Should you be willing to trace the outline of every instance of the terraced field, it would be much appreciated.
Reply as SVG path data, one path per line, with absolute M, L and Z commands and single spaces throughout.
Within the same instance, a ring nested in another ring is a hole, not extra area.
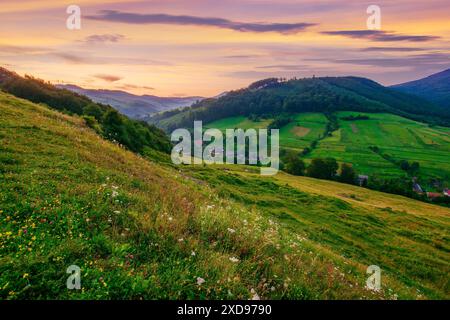
M 379 173 L 385 175 L 396 175 L 403 174 L 401 170 L 389 161 L 369 149 L 370 146 L 377 146 L 383 154 L 387 154 L 396 160 L 419 161 L 421 168 L 421 174 L 431 177 L 440 177 L 447 181 L 450 181 L 450 164 L 448 160 L 450 153 L 450 129 L 441 127 L 430 127 L 426 124 L 420 123 L 390 114 L 365 114 L 371 119 L 347 121 L 341 119 L 345 117 L 360 114 L 349 112 L 338 112 L 340 130 L 335 131 L 332 136 L 320 141 L 317 148 L 309 155 L 309 158 L 331 156 L 343 162 L 352 163 L 359 172 L 367 174 Z
M 388 155 L 395 160 L 418 161 L 421 168 L 420 175 L 427 178 L 439 178 L 444 181 L 450 182 L 450 128 L 440 127 L 434 127 L 398 116 L 390 114 L 376 114 L 349 112 L 337 112 L 339 129 L 333 132 L 331 136 L 321 139 L 328 121 L 324 115 L 319 113 L 306 113 L 294 115 L 293 121 L 280 129 L 280 148 L 291 149 L 300 152 L 315 140 L 319 141 L 317 146 L 306 158 L 307 163 L 311 158 L 324 157 L 333 157 L 342 162 L 351 163 L 360 174 L 377 174 L 389 177 L 402 176 L 406 174 L 396 165 L 373 151 L 368 147 L 377 146 L 382 154 Z M 243 117 L 233 117 L 210 123 L 205 127 L 222 129 L 230 128 L 242 128 L 242 129 L 267 127 L 271 119 L 255 122 Z M 370 119 L 346 121 L 342 118 L 350 116 L 365 115 Z

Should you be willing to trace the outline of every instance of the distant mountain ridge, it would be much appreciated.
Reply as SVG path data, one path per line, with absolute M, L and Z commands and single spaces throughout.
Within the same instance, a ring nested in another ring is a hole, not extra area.
M 160 97 L 152 95 L 136 95 L 123 91 L 117 90 L 97 89 L 87 89 L 71 84 L 67 84 L 63 85 L 57 85 L 57 87 L 69 90 L 86 96 L 98 103 L 110 105 L 122 113 L 131 118 L 138 119 L 142 119 L 147 118 L 153 114 L 163 111 L 171 110 L 183 107 L 187 107 L 198 101 L 203 99 L 203 97 L 194 96 L 192 97 Z
M 408 82 L 392 86 L 390 87 L 397 90 L 407 93 L 416 95 L 426 99 L 436 104 L 449 110 L 450 106 L 450 68 L 443 71 L 418 80 Z

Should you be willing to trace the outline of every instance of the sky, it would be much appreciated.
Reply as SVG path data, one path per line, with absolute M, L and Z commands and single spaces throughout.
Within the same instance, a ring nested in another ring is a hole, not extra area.
M 152 0 L 142 1 L 120 0 L 0 0 L 0 65 L 22 75 L 29 74 L 54 83 L 71 83 L 87 88 L 123 90 L 136 94 L 146 94 L 162 96 L 214 96 L 223 92 L 244 87 L 257 80 L 270 77 L 359 76 L 370 78 L 384 85 L 395 84 L 420 78 L 450 68 L 450 0 L 425 1 L 418 0 L 348 1 L 327 0 Z M 69 5 L 78 5 L 81 10 L 81 30 L 71 30 L 65 25 L 69 15 L 66 11 Z M 381 25 L 379 30 L 369 30 L 366 22 L 370 15 L 366 11 L 369 5 L 379 5 L 381 12 Z

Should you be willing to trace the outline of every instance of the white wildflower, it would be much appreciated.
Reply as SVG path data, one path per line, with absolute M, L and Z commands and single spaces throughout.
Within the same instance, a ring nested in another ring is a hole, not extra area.
M 197 285 L 202 285 L 205 281 L 206 280 L 200 277 L 197 277 Z
M 227 232 L 234 233 L 237 231 L 231 228 L 226 229 L 229 231 Z
M 191 254 L 191 256 L 195 256 L 196 255 L 195 251 L 192 251 Z
M 229 260 L 234 263 L 236 263 L 240 261 L 238 258 L 234 257 L 230 257 Z
M 252 300 L 260 300 L 260 297 L 259 296 L 253 288 L 251 290 L 251 294 L 253 295 L 251 299 Z

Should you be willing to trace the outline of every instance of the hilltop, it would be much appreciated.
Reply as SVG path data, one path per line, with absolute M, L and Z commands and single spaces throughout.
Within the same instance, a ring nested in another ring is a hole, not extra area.
M 271 78 L 255 82 L 246 88 L 230 92 L 218 98 L 205 99 L 188 108 L 170 111 L 152 117 L 149 121 L 169 132 L 176 128 L 192 126 L 193 120 L 201 120 L 207 123 L 224 118 L 237 116 L 256 117 L 274 117 L 284 114 L 311 112 L 331 113 L 338 111 L 383 112 L 398 115 L 412 119 L 442 125 L 450 125 L 450 116 L 447 111 L 423 99 L 385 87 L 369 79 L 354 77 L 323 77 L 319 78 L 292 79 L 290 80 Z
M 281 174 L 273 178 L 261 178 L 253 168 L 244 166 L 196 166 L 174 167 L 150 156 L 145 158 L 129 151 L 117 144 L 103 139 L 80 116 L 64 114 L 0 92 L 0 173 L 2 178 L 0 217 L 0 298 L 5 299 L 126 299 L 194 298 L 199 299 L 322 299 L 448 299 L 449 245 L 448 240 L 450 209 L 341 184 Z M 365 289 L 366 267 L 377 263 L 382 269 L 382 291 L 376 292 Z M 74 264 L 80 266 L 82 275 L 82 291 L 70 291 L 65 288 L 67 267 Z
M 93 102 L 92 100 L 87 97 L 65 89 L 61 89 L 56 87 L 50 83 L 33 77 L 28 75 L 22 77 L 15 73 L 0 67 L 0 89 L 21 98 L 37 103 L 44 104 L 56 110 L 62 111 L 67 114 L 73 114 L 82 116 L 88 125 L 105 138 L 119 143 L 131 150 L 142 154 L 155 151 L 168 153 L 170 150 L 170 142 L 164 133 L 159 129 L 142 121 L 137 121 L 120 114 L 111 106 Z

